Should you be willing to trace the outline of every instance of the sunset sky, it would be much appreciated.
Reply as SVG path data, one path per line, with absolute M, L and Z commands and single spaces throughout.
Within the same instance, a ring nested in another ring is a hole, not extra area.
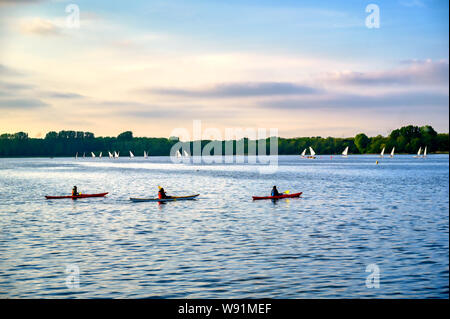
M 135 136 L 168 137 L 173 129 L 183 127 L 191 129 L 193 120 L 202 120 L 203 127 L 230 128 L 278 128 L 281 137 L 312 136 L 353 136 L 361 131 L 369 135 L 388 134 L 391 130 L 407 124 L 421 125 L 430 124 L 439 132 L 449 132 L 449 5 L 447 0 L 335 1 L 234 0 L 228 1 L 64 1 L 0 0 L 0 133 L 28 132 L 31 137 L 43 137 L 47 131 L 72 130 L 92 131 L 97 136 L 114 136 L 125 130 L 132 130 Z M 380 9 L 380 28 L 366 28 L 365 21 L 367 16 L 366 5 L 376 3 Z M 71 28 L 67 23 L 66 5 L 77 4 L 80 11 L 80 28 Z

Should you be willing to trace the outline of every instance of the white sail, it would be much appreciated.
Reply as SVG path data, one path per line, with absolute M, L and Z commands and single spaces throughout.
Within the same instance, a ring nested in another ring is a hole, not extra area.
M 301 154 L 302 158 L 303 157 L 306 155 L 307 149 L 304 149 L 302 153 Z
M 112 156 L 111 152 L 108 151 L 109 158 L 113 158 L 113 154 Z
M 181 154 L 179 150 L 177 150 L 176 155 L 177 157 L 181 157 Z
M 420 146 L 419 149 L 417 153 L 418 154 L 412 157 L 416 158 L 421 158 L 422 149 Z
M 145 150 L 144 152 L 144 158 L 147 158 L 148 156 L 148 154 Z
M 189 157 L 189 154 L 185 151 L 187 150 L 183 150 L 183 153 L 185 157 Z
M 312 157 L 313 156 L 316 154 L 312 148 L 313 147 L 309 147 L 309 149 Z
M 395 147 L 393 147 L 391 153 L 390 152 L 390 157 L 394 157 Z
M 78 157 L 78 151 L 75 156 L 76 160 Z
M 119 157 L 119 155 L 115 150 L 114 152 L 114 157 L 117 158 Z
M 85 158 L 85 152 L 83 152 L 83 158 Z
M 426 157 L 427 155 L 427 145 L 424 150 L 423 157 Z
M 384 156 L 385 148 L 384 146 L 380 154 L 381 158 L 382 157 Z
M 91 155 L 94 159 L 96 157 L 94 153 L 92 152 L 91 151 Z
M 347 156 L 348 155 L 348 151 L 349 147 L 347 146 L 343 152 L 342 154 L 343 156 Z
M 134 156 L 134 154 L 130 151 L 129 150 L 130 158 L 133 158 Z
M 102 158 L 102 152 L 100 152 L 99 157 L 100 158 Z

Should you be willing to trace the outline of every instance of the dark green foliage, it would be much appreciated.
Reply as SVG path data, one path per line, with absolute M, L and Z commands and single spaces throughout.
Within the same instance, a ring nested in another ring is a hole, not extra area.
M 149 152 L 150 156 L 168 156 L 172 147 L 178 142 L 178 138 L 151 138 L 133 137 L 131 131 L 124 132 L 115 137 L 95 137 L 92 132 L 64 131 L 56 132 L 52 131 L 47 133 L 44 139 L 29 138 L 27 133 L 21 132 L 10 134 L 0 134 L 0 156 L 4 157 L 25 156 L 74 156 L 78 151 L 79 157 L 84 153 L 89 157 L 91 152 L 97 153 L 102 152 L 105 157 L 110 152 L 117 151 L 122 155 L 127 155 L 130 150 L 137 156 L 142 156 L 145 151 Z M 428 146 L 428 153 L 449 151 L 449 133 L 439 134 L 430 126 L 419 127 L 409 125 L 393 131 L 388 137 L 378 136 L 369 138 L 364 134 L 359 134 L 353 138 L 314 137 L 278 138 L 278 155 L 298 155 L 306 148 L 313 147 L 317 154 L 341 154 L 345 147 L 349 146 L 349 154 L 372 153 L 379 153 L 384 146 L 388 153 L 395 145 L 396 153 L 416 153 L 419 147 Z M 231 145 L 235 153 L 237 141 L 221 141 L 222 152 L 225 152 L 226 145 Z M 244 138 L 244 152 L 248 153 L 249 140 Z M 266 154 L 269 153 L 270 146 L 267 138 Z M 201 144 L 202 148 L 211 141 L 204 140 Z
M 24 140 L 28 139 L 28 134 L 24 132 L 17 132 L 16 134 L 15 132 L 13 139 L 18 140 Z
M 57 139 L 58 137 L 58 133 L 54 131 L 51 131 L 47 133 L 45 137 L 45 139 Z
M 5 133 L 0 135 L 0 139 L 12 139 L 14 138 L 14 134 Z
M 361 153 L 365 153 L 369 145 L 370 141 L 370 139 L 364 134 L 362 133 L 355 136 L 354 142 L 360 154 Z
M 129 141 L 133 140 L 133 135 L 131 131 L 127 131 L 122 133 L 117 136 L 117 139 L 123 141 Z

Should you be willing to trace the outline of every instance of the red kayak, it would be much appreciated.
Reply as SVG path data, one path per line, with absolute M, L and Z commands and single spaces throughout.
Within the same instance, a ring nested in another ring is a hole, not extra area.
M 289 194 L 285 194 L 277 196 L 269 196 L 261 197 L 253 196 L 253 200 L 271 199 L 275 199 L 290 198 L 301 197 L 299 196 L 303 193 L 301 192 L 297 193 Z
M 73 195 L 67 196 L 45 196 L 47 200 L 48 199 L 62 199 L 66 198 L 75 199 L 82 198 L 99 197 L 103 197 L 109 193 L 107 191 L 106 193 L 92 194 L 83 194 L 72 196 Z

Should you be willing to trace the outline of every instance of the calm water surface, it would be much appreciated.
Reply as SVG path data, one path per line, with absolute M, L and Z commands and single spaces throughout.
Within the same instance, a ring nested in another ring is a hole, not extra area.
M 240 298 L 352 298 L 381 297 L 394 298 L 449 298 L 449 155 L 431 155 L 424 161 L 401 155 L 391 159 L 383 159 L 375 166 L 376 156 L 351 156 L 347 159 L 325 156 L 315 160 L 304 160 L 294 156 L 280 156 L 278 173 L 270 175 L 260 175 L 256 165 L 213 165 L 171 164 L 169 158 L 160 157 L 127 159 L 0 159 L 0 298 Z M 158 184 L 164 186 L 169 195 L 202 194 L 198 200 L 165 203 L 130 203 L 129 196 L 155 196 Z M 269 195 L 272 185 L 278 185 L 280 190 L 303 191 L 302 198 L 276 201 L 251 201 L 251 195 Z M 45 200 L 44 195 L 68 194 L 74 184 L 84 193 L 110 192 L 107 198 L 75 200 Z M 374 263 L 380 268 L 380 288 L 366 288 L 366 266 Z M 79 288 L 67 288 L 66 281 L 68 264 L 79 268 Z

